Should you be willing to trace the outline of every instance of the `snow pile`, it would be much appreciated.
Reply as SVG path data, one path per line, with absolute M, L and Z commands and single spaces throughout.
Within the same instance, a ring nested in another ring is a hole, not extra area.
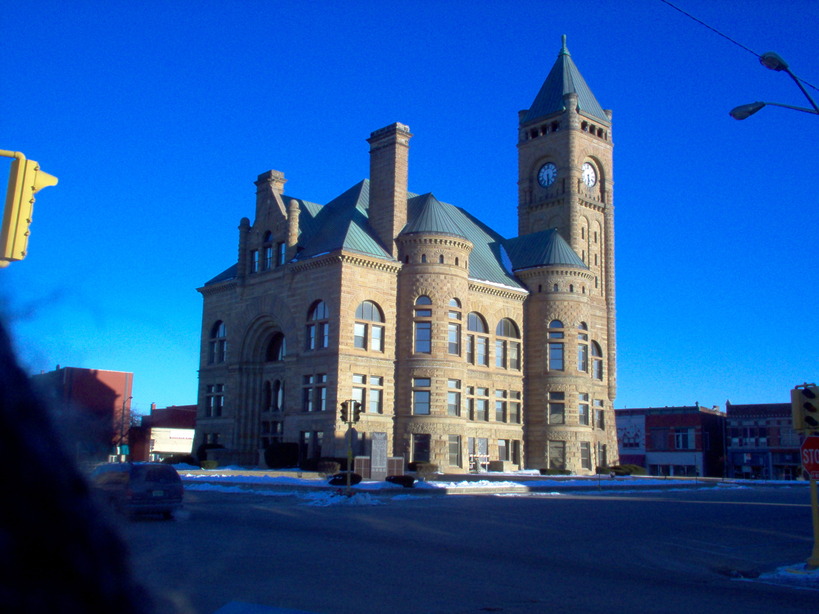
M 357 493 L 353 492 L 350 496 L 346 496 L 342 490 L 338 490 L 331 492 L 316 492 L 303 495 L 303 498 L 307 499 L 307 505 L 320 507 L 339 506 L 368 506 L 383 505 L 383 502 L 376 499 L 367 493 Z

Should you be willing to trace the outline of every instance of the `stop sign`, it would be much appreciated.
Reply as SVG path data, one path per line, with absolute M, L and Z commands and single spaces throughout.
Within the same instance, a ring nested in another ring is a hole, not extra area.
M 809 474 L 812 479 L 819 479 L 819 437 L 816 436 L 806 437 L 800 448 L 802 465 L 805 471 Z

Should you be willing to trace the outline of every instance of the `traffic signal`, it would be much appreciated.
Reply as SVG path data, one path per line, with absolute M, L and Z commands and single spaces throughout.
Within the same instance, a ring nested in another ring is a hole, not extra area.
M 13 158 L 10 172 L 2 224 L 0 228 L 0 267 L 7 266 L 10 261 L 22 260 L 26 256 L 28 239 L 30 233 L 29 226 L 32 220 L 34 196 L 42 188 L 57 185 L 58 178 L 42 171 L 36 161 L 26 159 L 22 153 L 1 151 L 0 155 Z
M 362 403 L 355 401 L 353 403 L 353 421 L 358 423 L 362 410 Z
M 791 392 L 793 429 L 797 431 L 810 431 L 819 430 L 819 387 L 807 384 L 803 386 L 794 388 Z
M 348 422 L 349 410 L 349 405 L 348 401 L 345 401 L 340 404 L 340 419 L 344 422 Z

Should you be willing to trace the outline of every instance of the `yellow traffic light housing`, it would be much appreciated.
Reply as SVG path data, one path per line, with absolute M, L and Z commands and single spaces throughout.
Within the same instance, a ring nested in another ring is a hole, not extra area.
M 804 384 L 791 390 L 792 410 L 793 427 L 795 431 L 806 432 L 819 431 L 819 387 L 813 384 Z
M 5 267 L 12 261 L 22 260 L 26 256 L 28 240 L 33 213 L 34 196 L 41 188 L 57 185 L 58 178 L 42 171 L 36 161 L 26 159 L 22 153 L 0 150 L 0 156 L 14 158 L 11 165 L 0 234 L 0 267 Z

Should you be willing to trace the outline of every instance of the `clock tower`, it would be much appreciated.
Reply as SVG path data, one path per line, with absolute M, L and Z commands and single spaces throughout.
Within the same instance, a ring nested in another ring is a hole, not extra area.
M 615 345 L 613 174 L 612 112 L 601 107 L 569 54 L 565 35 L 556 60 L 530 108 L 519 112 L 519 168 L 518 235 L 531 243 L 559 242 L 572 250 L 576 258 L 553 259 L 521 273 L 531 293 L 527 302 L 528 338 L 525 345 L 527 381 L 527 464 L 555 469 L 586 470 L 592 465 L 614 464 L 617 452 L 613 405 L 616 390 Z

